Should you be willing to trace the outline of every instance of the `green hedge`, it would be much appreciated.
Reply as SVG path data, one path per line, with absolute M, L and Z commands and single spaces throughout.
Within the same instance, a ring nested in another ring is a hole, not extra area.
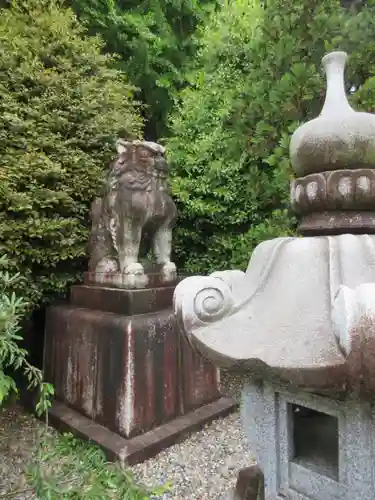
M 353 97 L 357 107 L 368 110 L 374 109 L 375 16 L 372 5 L 358 13 L 343 8 L 337 0 L 267 0 L 265 10 L 259 0 L 235 0 L 227 3 L 202 33 L 203 46 L 194 70 L 189 76 L 190 86 L 181 93 L 182 104 L 172 120 L 173 137 L 166 141 L 173 167 L 173 191 L 181 213 L 175 238 L 176 261 L 188 271 L 205 272 L 217 269 L 238 267 L 245 268 L 253 248 L 262 240 L 292 233 L 295 221 L 287 209 L 289 202 L 289 181 L 292 174 L 289 162 L 289 137 L 300 123 L 317 116 L 324 100 L 325 83 L 320 60 L 327 51 L 337 48 L 350 52 L 348 88 L 355 84 L 359 89 Z
M 85 266 L 85 258 L 90 226 L 89 209 L 91 201 L 100 188 L 103 171 L 114 151 L 114 142 L 117 136 L 139 137 L 142 125 L 136 104 L 133 100 L 133 90 L 122 73 L 113 69 L 113 58 L 101 53 L 102 45 L 98 39 L 87 37 L 72 12 L 54 0 L 15 0 L 8 9 L 0 9 L 0 254 L 7 254 L 14 268 L 25 276 L 22 293 L 34 304 L 53 293 L 65 291 L 67 284 L 73 282 Z

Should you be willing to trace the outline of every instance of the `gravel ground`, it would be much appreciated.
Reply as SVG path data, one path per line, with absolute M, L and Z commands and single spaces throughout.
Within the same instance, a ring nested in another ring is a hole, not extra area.
M 229 491 L 234 487 L 239 469 L 252 463 L 253 459 L 242 430 L 239 412 L 235 412 L 226 418 L 218 419 L 199 432 L 193 434 L 180 444 L 171 447 L 154 458 L 132 468 L 136 478 L 144 483 L 152 485 L 168 482 L 172 484 L 170 490 L 163 495 L 155 498 L 162 500 L 227 500 Z M 45 426 L 17 406 L 0 409 L 0 499 L 19 500 L 31 500 L 36 498 L 27 487 L 24 472 L 31 460 L 40 432 L 46 432 Z M 241 377 L 228 373 L 222 373 L 223 393 L 231 395 L 239 401 L 241 386 Z M 55 432 L 50 428 L 49 433 Z
M 161 452 L 158 456 L 132 468 L 136 478 L 149 485 L 170 482 L 171 486 L 170 490 L 161 496 L 154 498 L 162 500 L 226 500 L 235 485 L 239 470 L 253 463 L 253 458 L 242 429 L 242 424 L 239 412 L 235 412 L 227 417 L 215 421 L 181 443 Z M 223 393 L 231 395 L 239 401 L 241 389 L 241 377 L 228 373 L 222 373 L 222 379 Z

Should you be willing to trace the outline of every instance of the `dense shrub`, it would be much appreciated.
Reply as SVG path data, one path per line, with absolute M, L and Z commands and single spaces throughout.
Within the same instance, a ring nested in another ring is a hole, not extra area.
M 113 153 L 114 141 L 117 136 L 134 137 L 140 135 L 141 125 L 132 96 L 133 90 L 122 73 L 113 69 L 113 57 L 102 55 L 99 39 L 87 37 L 71 11 L 63 8 L 57 0 L 14 0 L 9 8 L 0 10 L 0 184 L 0 253 L 6 253 L 14 267 L 24 275 L 23 290 L 33 304 L 52 292 L 65 290 L 67 283 L 72 282 L 83 267 L 88 237 L 90 203 L 100 187 L 103 169 Z
M 189 271 L 198 272 L 221 268 L 245 267 L 252 250 L 261 240 L 290 233 L 293 220 L 287 211 L 291 171 L 289 163 L 289 138 L 299 123 L 315 117 L 321 110 L 325 86 L 320 60 L 326 51 L 337 47 L 350 53 L 349 87 L 355 84 L 359 89 L 352 99 L 369 111 L 375 104 L 373 89 L 375 39 L 374 18 L 371 6 L 358 13 L 343 8 L 338 0 L 267 0 L 264 10 L 259 0 L 236 0 L 227 3 L 202 33 L 203 46 L 194 70 L 189 76 L 190 86 L 181 94 L 182 104 L 172 120 L 173 136 L 167 143 L 173 166 L 173 191 L 181 213 L 177 231 L 175 248 L 177 261 Z

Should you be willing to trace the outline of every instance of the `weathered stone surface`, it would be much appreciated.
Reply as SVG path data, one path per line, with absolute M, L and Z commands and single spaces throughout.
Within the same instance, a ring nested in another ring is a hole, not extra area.
M 375 214 L 375 171 L 372 169 L 358 169 L 356 170 L 337 170 L 330 172 L 322 172 L 298 178 L 292 182 L 291 189 L 291 201 L 293 210 L 297 213 L 310 213 L 316 211 L 353 210 L 368 210 Z
M 344 78 L 344 69 L 347 55 L 342 52 L 334 52 L 327 55 L 323 60 L 327 76 L 327 90 L 325 104 L 319 117 L 306 123 L 297 129 L 291 139 L 290 148 L 292 164 L 298 178 L 291 184 L 291 206 L 302 218 L 299 229 L 304 235 L 341 234 L 345 232 L 375 233 L 375 114 L 356 112 L 350 107 L 345 93 Z
M 305 236 L 328 235 L 335 235 L 348 233 L 355 234 L 375 234 L 375 212 L 365 211 L 351 211 L 330 211 L 307 214 L 302 217 L 299 226 L 299 231 Z
M 333 394 L 329 397 L 313 394 L 277 383 L 246 383 L 244 390 L 243 414 L 245 426 L 252 449 L 256 455 L 258 464 L 265 477 L 265 500 L 339 500 L 370 499 L 374 498 L 375 486 L 375 463 L 373 458 L 375 451 L 374 435 L 375 415 L 373 404 L 351 398 L 337 400 Z M 295 435 L 295 405 L 303 409 L 302 422 L 298 430 L 300 436 Z M 299 450 L 297 444 L 303 444 L 303 449 Z M 330 423 L 336 424 L 334 429 Z M 322 440 L 325 446 L 321 446 Z
M 359 365 L 354 360 L 354 351 L 347 357 L 338 344 L 332 325 L 336 295 L 343 286 L 355 290 L 361 283 L 375 283 L 375 236 L 346 234 L 334 237 L 280 238 L 262 243 L 255 250 L 245 275 L 237 274 L 237 280 L 228 285 L 221 277 L 192 277 L 179 283 L 175 292 L 175 310 L 180 325 L 192 344 L 208 358 L 221 366 L 251 370 L 256 376 L 279 377 L 296 385 L 321 391 L 341 388 L 360 390 L 357 385 L 358 375 L 362 374 L 361 390 L 375 389 L 375 358 L 373 368 L 363 361 L 372 359 L 366 347 L 366 356 Z M 364 342 L 369 345 L 372 329 L 367 329 L 366 337 L 360 326 L 362 321 L 369 317 L 369 308 L 358 308 L 357 328 L 351 328 L 353 339 L 358 338 L 356 344 L 357 356 L 364 355 Z M 342 310 L 337 316 L 349 316 L 351 312 Z M 353 377 L 353 362 L 357 369 Z
M 156 143 L 141 141 L 118 141 L 118 157 L 110 166 L 103 197 L 95 199 L 92 205 L 92 217 L 91 256 L 88 269 L 94 274 L 101 273 L 122 274 L 121 279 L 117 279 L 119 286 L 127 288 L 141 288 L 147 286 L 148 278 L 139 259 L 141 241 L 146 242 L 146 235 L 151 242 L 156 263 L 160 265 L 160 274 L 165 282 L 174 282 L 176 278 L 176 266 L 171 261 L 172 229 L 177 216 L 177 210 L 168 192 L 167 179 L 168 165 L 164 156 L 164 148 Z
M 127 438 L 143 433 L 190 411 L 220 398 L 220 379 L 218 370 L 190 347 L 186 339 L 179 335 L 171 308 L 173 286 L 156 289 L 132 290 L 84 286 L 77 286 L 72 289 L 70 304 L 51 307 L 47 309 L 44 370 L 47 378 L 54 385 L 57 399 L 106 428 Z
M 355 170 L 339 170 L 317 173 L 298 178 L 291 183 L 291 202 L 293 210 L 302 216 L 300 223 L 300 230 L 304 235 L 325 234 L 335 234 L 347 232 L 375 233 L 375 169 L 357 169 Z
M 60 402 L 54 401 L 49 412 L 50 422 L 62 432 L 71 432 L 78 437 L 89 441 L 101 447 L 109 460 L 117 460 L 124 464 L 133 465 L 153 457 L 166 448 L 180 442 L 188 437 L 190 433 L 195 432 L 219 417 L 224 417 L 234 411 L 236 406 L 233 400 L 227 397 L 223 397 L 199 408 L 140 435 L 127 439 L 84 416 Z
M 241 470 L 238 474 L 237 482 L 235 492 L 235 500 L 264 500 L 264 484 L 263 474 L 260 468 L 256 465 L 253 465 Z
M 98 273 L 100 272 L 88 272 L 84 273 L 84 285 L 98 285 L 115 288 L 132 289 L 144 289 L 157 288 L 176 285 L 181 279 L 177 277 L 173 279 L 162 274 L 161 270 L 154 272 L 147 272 L 144 274 L 142 279 L 134 279 L 134 276 L 125 274 L 118 272 Z
M 137 314 L 143 314 L 160 311 L 169 308 L 171 304 L 175 287 L 173 286 L 166 286 L 157 288 L 134 290 L 120 289 L 102 286 L 94 285 L 95 286 L 81 285 L 72 286 L 70 294 L 70 302 L 73 306 L 115 313 L 129 316 Z
M 296 130 L 291 139 L 290 152 L 293 169 L 298 176 L 303 176 L 313 173 L 331 170 L 362 168 L 375 168 L 375 116 L 369 113 L 355 112 L 349 104 L 345 93 L 344 76 L 344 70 L 347 57 L 346 52 L 332 52 L 324 57 L 322 62 L 327 76 L 327 89 L 325 102 L 320 116 L 304 124 Z

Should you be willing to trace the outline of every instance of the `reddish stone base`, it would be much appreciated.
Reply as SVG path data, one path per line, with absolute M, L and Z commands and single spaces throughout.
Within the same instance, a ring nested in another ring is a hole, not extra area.
M 192 432 L 198 430 L 218 417 L 224 417 L 236 409 L 236 403 L 230 397 L 223 397 L 215 401 L 153 429 L 143 434 L 127 439 L 86 417 L 61 402 L 55 401 L 49 412 L 50 423 L 62 432 L 71 432 L 78 437 L 91 441 L 102 448 L 109 460 L 118 460 L 129 465 L 133 465 L 153 457 L 166 448 L 183 440 Z
M 46 316 L 44 371 L 46 379 L 53 384 L 57 401 L 51 414 L 52 419 L 57 415 L 59 421 L 64 422 L 68 415 L 73 428 L 93 429 L 102 436 L 111 436 L 108 441 L 125 444 L 143 442 L 145 436 L 153 436 L 151 444 L 146 446 L 153 450 L 165 447 L 182 433 L 221 415 L 223 403 L 225 411 L 235 405 L 227 399 L 221 399 L 219 370 L 191 348 L 187 341 L 179 332 L 172 309 L 173 286 L 135 290 L 128 290 L 111 287 L 86 285 L 72 287 L 69 303 L 48 308 Z

